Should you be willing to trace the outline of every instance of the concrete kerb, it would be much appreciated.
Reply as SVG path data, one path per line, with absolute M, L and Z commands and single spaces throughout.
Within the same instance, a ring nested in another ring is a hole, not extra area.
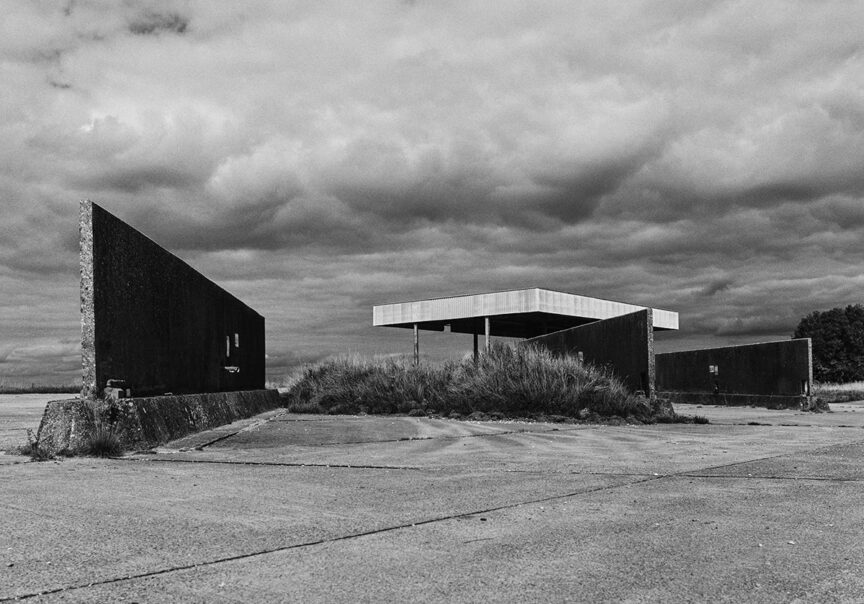
M 694 404 L 732 406 L 757 406 L 769 409 L 798 409 L 807 410 L 811 409 L 813 402 L 813 397 L 785 395 L 769 395 L 693 392 L 674 392 L 662 391 L 658 393 L 658 397 L 668 400 L 674 404 Z
M 277 390 L 244 391 L 132 398 L 107 401 L 95 401 L 76 399 L 52 401 L 47 404 L 37 435 L 37 443 L 43 453 L 51 455 L 80 453 L 86 448 L 87 442 L 100 422 L 116 436 L 124 450 L 148 449 L 199 431 L 231 423 L 281 406 L 281 399 Z

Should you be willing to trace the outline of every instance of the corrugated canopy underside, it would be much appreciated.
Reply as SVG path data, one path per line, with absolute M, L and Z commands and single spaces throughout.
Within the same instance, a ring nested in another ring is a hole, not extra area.
M 420 329 L 442 331 L 449 325 L 451 333 L 484 333 L 484 317 L 490 317 L 491 334 L 497 336 L 527 338 L 600 320 L 628 314 L 646 308 L 641 306 L 538 288 L 451 297 L 373 306 L 373 325 L 410 328 L 416 323 Z M 678 313 L 671 311 L 653 308 L 653 325 L 655 330 L 678 329 Z

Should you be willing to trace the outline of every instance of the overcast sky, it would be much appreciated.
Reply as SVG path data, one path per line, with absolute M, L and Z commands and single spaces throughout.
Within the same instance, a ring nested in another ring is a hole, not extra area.
M 342 352 L 411 353 L 410 331 L 371 327 L 371 305 L 436 296 L 537 286 L 679 311 L 681 331 L 657 338 L 662 350 L 788 338 L 801 316 L 813 310 L 864 302 L 864 7 L 861 1 L 793 2 L 607 2 L 439 1 L 175 2 L 0 0 L 0 230 L 0 382 L 72 381 L 80 376 L 77 212 L 79 199 L 90 198 L 160 243 L 266 316 L 270 373 L 277 376 L 292 364 Z M 420 349 L 436 358 L 470 349 L 470 336 L 424 336 Z

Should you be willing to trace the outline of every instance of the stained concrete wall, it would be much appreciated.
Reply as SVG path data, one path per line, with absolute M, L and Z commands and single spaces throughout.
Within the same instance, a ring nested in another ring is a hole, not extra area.
M 582 359 L 592 364 L 608 366 L 633 391 L 642 391 L 649 396 L 653 395 L 655 380 L 653 325 L 652 309 L 645 309 L 640 311 L 580 326 L 527 340 L 522 344 L 545 347 L 557 354 L 577 356 L 581 353 Z
M 48 402 L 37 435 L 37 441 L 41 450 L 47 454 L 75 454 L 83 451 L 94 432 L 98 418 L 101 425 L 115 435 L 124 450 L 139 450 L 157 446 L 193 433 L 223 425 L 277 408 L 282 404 L 277 390 L 248 391 L 134 398 L 98 402 L 76 399 Z
M 83 399 L 100 397 L 109 379 L 125 380 L 134 397 L 170 393 L 181 394 L 260 389 L 264 387 L 264 317 L 136 230 L 90 201 L 81 201 L 80 214 Z M 225 367 L 238 367 L 240 372 L 232 373 Z
M 810 338 L 774 342 L 656 354 L 657 387 L 658 391 L 686 393 L 714 393 L 716 384 L 719 394 L 798 397 L 808 393 L 812 380 L 812 348 Z

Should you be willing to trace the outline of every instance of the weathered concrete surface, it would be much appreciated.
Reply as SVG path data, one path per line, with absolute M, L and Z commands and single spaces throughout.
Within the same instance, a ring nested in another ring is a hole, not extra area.
M 767 602 L 856 600 L 864 590 L 859 570 L 864 562 L 864 484 L 859 466 L 864 450 L 864 405 L 850 405 L 840 413 L 810 415 L 811 425 L 778 425 L 803 414 L 741 408 L 693 408 L 727 422 L 705 425 L 599 426 L 355 417 L 295 416 L 277 411 L 166 445 L 159 453 L 118 460 L 82 459 L 0 466 L 0 601 L 23 595 L 44 602 L 437 601 L 730 601 Z M 774 425 L 747 425 L 745 413 L 777 414 Z
M 80 217 L 83 398 L 100 397 L 109 379 L 125 380 L 134 396 L 248 390 L 264 388 L 264 318 L 252 309 L 141 233 L 97 205 L 85 200 L 81 202 Z
M 135 450 L 153 447 L 192 433 L 223 425 L 276 408 L 282 403 L 277 390 L 255 390 L 253 391 L 227 392 L 98 401 L 80 400 L 53 401 L 48 403 L 37 435 L 39 446 L 50 452 L 73 454 L 82 450 L 98 419 L 116 435 L 125 450 Z
M 27 430 L 30 429 L 35 436 L 37 431 L 47 403 L 64 395 L 56 394 L 20 394 L 10 395 L 0 394 L 0 455 L 5 451 L 13 452 L 27 443 Z
M 649 396 L 653 395 L 655 388 L 655 363 L 652 309 L 643 310 L 534 338 L 525 341 L 522 345 L 544 347 L 557 354 L 577 356 L 581 354 L 584 361 L 597 365 L 609 367 L 632 391 L 641 391 Z
M 48 402 L 38 429 L 36 439 L 39 447 L 46 455 L 69 454 L 74 454 L 86 448 L 88 439 L 94 434 L 96 421 L 95 402 L 78 399 L 68 399 Z

